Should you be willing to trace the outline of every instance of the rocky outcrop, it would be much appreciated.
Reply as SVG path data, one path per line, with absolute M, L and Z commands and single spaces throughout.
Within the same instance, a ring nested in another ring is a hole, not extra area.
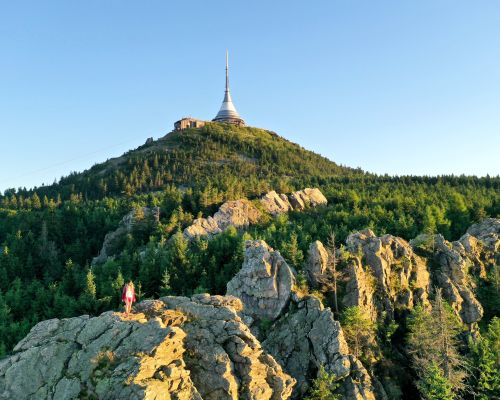
M 342 299 L 343 305 L 347 307 L 356 306 L 360 307 L 375 321 L 377 317 L 377 309 L 374 298 L 376 286 L 376 281 L 373 275 L 369 269 L 363 266 L 362 262 L 360 257 L 350 256 L 346 263 L 345 274 L 347 278 L 345 284 L 344 295 Z
M 393 319 L 395 310 L 409 310 L 417 303 L 428 305 L 428 294 L 430 286 L 430 277 L 425 260 L 414 253 L 412 247 L 403 239 L 390 235 L 376 236 L 370 229 L 354 233 L 348 236 L 346 243 L 348 250 L 359 259 L 351 261 L 347 269 L 349 276 L 346 292 L 343 301 L 346 306 L 365 306 L 374 319 L 384 313 L 388 318 Z M 374 295 L 375 291 L 377 294 L 376 301 Z
M 191 239 L 202 236 L 211 237 L 220 233 L 232 226 L 239 228 L 244 228 L 259 221 L 262 215 L 261 211 L 250 201 L 246 199 L 225 202 L 214 215 L 206 218 L 199 218 L 193 221 L 191 225 L 184 230 L 183 234 L 187 239 Z M 267 193 L 259 200 L 261 207 L 265 212 L 274 216 L 283 213 L 295 210 L 301 211 L 308 207 L 314 207 L 327 204 L 327 200 L 318 188 L 307 188 L 293 193 L 289 196 L 271 191 Z
M 465 324 L 472 324 L 479 321 L 483 314 L 483 309 L 480 303 L 476 298 L 474 294 L 474 284 L 469 274 L 469 269 L 473 264 L 464 254 L 460 254 L 463 247 L 460 242 L 449 243 L 440 235 L 436 235 L 434 240 L 435 248 L 435 257 L 437 260 L 440 268 L 436 270 L 436 281 L 439 287 L 443 288 L 443 295 L 460 317 Z
M 61 320 L 49 320 L 38 324 L 14 349 L 14 354 L 0 362 L 0 398 L 11 399 L 45 398 L 56 399 L 96 398 L 107 399 L 121 398 L 134 399 L 233 399 L 276 400 L 289 398 L 295 382 L 263 348 L 237 314 L 242 307 L 241 301 L 231 297 L 199 295 L 192 298 L 172 297 L 138 303 L 137 313 L 127 318 L 118 313 L 108 312 L 94 318 L 86 316 Z
M 195 219 L 193 224 L 184 230 L 184 236 L 189 239 L 199 236 L 212 236 L 222 232 L 232 226 L 239 228 L 247 227 L 258 222 L 261 216 L 261 212 L 248 200 L 244 199 L 233 201 L 228 201 L 222 205 L 213 217 Z
M 131 211 L 122 218 L 117 229 L 106 234 L 103 244 L 98 256 L 92 260 L 92 264 L 103 263 L 111 256 L 115 254 L 115 251 L 119 248 L 121 244 L 120 242 L 124 240 L 127 234 L 132 232 L 135 228 L 142 227 L 153 226 L 159 222 L 159 215 L 160 211 L 158 207 L 149 208 L 147 207 L 141 207 Z
M 500 219 L 496 218 L 487 218 L 481 222 L 474 224 L 468 228 L 466 235 L 460 239 L 461 243 L 466 236 L 472 236 L 476 238 L 484 246 L 489 250 L 493 252 L 498 252 L 500 245 Z
M 317 289 L 323 292 L 327 292 L 333 290 L 333 272 L 331 263 L 328 252 L 320 241 L 314 241 L 309 248 L 307 259 L 304 268 L 309 284 L 312 289 Z
M 294 274 L 279 252 L 274 250 L 263 241 L 246 241 L 244 262 L 241 269 L 227 285 L 227 294 L 237 297 L 242 301 L 244 308 L 243 313 L 254 319 L 261 320 L 274 320 L 280 315 L 288 304 L 295 282 Z
M 279 194 L 274 191 L 270 191 L 263 196 L 260 201 L 263 207 L 266 211 L 272 215 L 276 215 L 278 214 L 285 213 L 293 209 L 289 201 L 287 196 L 284 194 Z
M 148 321 L 140 315 L 131 320 L 125 320 L 113 312 L 108 312 L 92 319 L 87 316 L 60 320 L 54 319 L 38 323 L 23 340 L 15 347 L 13 355 L 3 360 L 0 365 L 0 398 L 9 399 L 57 399 L 100 398 L 154 399 L 158 398 L 173 399 L 202 399 L 191 381 L 190 375 L 183 360 L 185 334 L 179 327 L 173 326 L 166 327 L 157 320 Z
M 274 358 L 297 382 L 292 398 L 301 398 L 309 387 L 310 380 L 314 378 L 320 365 L 323 365 L 328 372 L 334 373 L 341 382 L 342 392 L 348 399 L 375 399 L 370 375 L 355 358 L 350 356 L 348 347 L 343 335 L 339 322 L 334 320 L 333 314 L 329 308 L 325 309 L 319 300 L 313 296 L 301 297 L 294 289 L 294 273 L 279 253 L 271 248 L 263 241 L 247 241 L 243 268 L 227 285 L 227 294 L 240 298 L 243 306 L 239 313 L 252 325 L 252 330 L 263 339 L 262 345 Z M 319 282 L 327 281 L 320 273 L 326 269 L 322 267 L 324 261 L 319 254 L 325 255 L 326 251 L 319 241 L 311 246 L 310 262 Z
M 368 373 L 356 359 L 349 355 L 349 350 L 338 321 L 335 321 L 332 313 L 329 308 L 325 309 L 317 298 L 311 296 L 303 298 L 294 295 L 289 311 L 285 314 L 272 325 L 266 338 L 263 342 L 263 347 L 282 365 L 285 370 L 297 380 L 294 397 L 300 399 L 309 387 L 310 379 L 315 376 L 317 370 L 321 364 L 329 372 L 333 373 L 342 382 L 341 391 L 347 399 L 375 399 L 370 377 Z M 363 382 L 362 387 L 358 382 Z
M 461 237 L 458 241 L 463 248 L 457 245 L 454 248 L 461 253 L 461 255 L 466 257 L 474 264 L 474 272 L 481 278 L 485 278 L 489 270 L 500 264 L 500 219 L 488 218 L 481 222 L 473 225 L 468 229 L 466 234 Z
M 485 278 L 489 270 L 497 264 L 499 256 L 498 251 L 500 244 L 500 219 L 489 218 L 480 223 L 474 224 L 468 230 L 458 241 L 450 242 L 446 241 L 442 235 L 420 235 L 411 241 L 412 246 L 425 249 L 436 265 L 433 269 L 432 277 L 438 287 L 442 287 L 444 297 L 464 323 L 472 326 L 483 317 L 483 308 L 475 295 L 475 280 L 471 278 L 473 274 L 480 278 Z
M 306 188 L 299 191 L 294 192 L 289 196 L 289 200 L 294 210 L 303 210 L 308 207 L 314 207 L 327 204 L 327 200 L 320 190 L 316 188 Z

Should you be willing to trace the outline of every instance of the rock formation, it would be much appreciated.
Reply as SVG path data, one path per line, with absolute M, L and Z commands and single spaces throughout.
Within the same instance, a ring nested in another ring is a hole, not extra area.
M 351 259 L 348 264 L 347 273 L 349 277 L 343 302 L 345 306 L 363 306 L 370 312 L 373 319 L 385 313 L 388 318 L 393 319 L 395 310 L 409 310 L 417 303 L 428 305 L 428 294 L 430 286 L 430 279 L 425 260 L 414 253 L 412 247 L 403 239 L 390 235 L 376 236 L 370 229 L 348 235 L 346 242 L 347 248 L 357 259 Z M 377 299 L 373 296 L 376 291 L 378 294 Z
M 227 285 L 227 294 L 240 298 L 244 307 L 244 314 L 259 320 L 274 320 L 280 315 L 288 304 L 295 281 L 294 274 L 279 252 L 274 250 L 263 241 L 246 241 L 244 262 L 241 269 Z
M 367 400 L 375 399 L 374 391 L 369 374 L 355 358 L 349 355 L 349 350 L 338 321 L 335 321 L 330 309 L 325 309 L 317 298 L 310 296 L 303 298 L 294 295 L 289 311 L 274 323 L 262 345 L 290 375 L 298 381 L 293 397 L 300 398 L 306 392 L 309 386 L 309 379 L 314 376 L 320 365 L 324 366 L 327 371 L 333 373 L 342 382 L 341 389 L 346 399 L 359 399 Z M 359 381 L 363 381 L 363 387 L 359 386 Z
M 266 211 L 270 213 L 271 215 L 275 215 L 288 212 L 293 209 L 289 201 L 287 196 L 284 194 L 279 194 L 274 191 L 270 191 L 261 198 L 261 203 Z
M 184 230 L 183 234 L 188 239 L 192 239 L 196 237 L 203 236 L 211 237 L 224 231 L 231 226 L 238 228 L 244 228 L 259 221 L 262 215 L 258 208 L 250 201 L 246 199 L 225 202 L 214 215 L 206 218 L 201 218 L 194 220 L 192 224 Z M 327 200 L 318 188 L 307 188 L 293 193 L 288 197 L 284 194 L 279 194 L 274 191 L 266 193 L 260 200 L 260 204 L 265 212 L 274 216 L 283 213 L 293 210 L 301 211 L 308 207 L 314 207 L 327 204 Z
M 333 289 L 333 275 L 332 266 L 330 265 L 328 252 L 320 241 L 314 241 L 309 248 L 307 260 L 304 267 L 310 287 L 313 289 L 318 289 L 324 293 Z
M 314 207 L 327 204 L 327 200 L 320 190 L 316 188 L 306 188 L 299 191 L 294 192 L 289 196 L 289 200 L 294 210 L 303 210 L 308 207 Z
M 232 226 L 239 228 L 247 227 L 258 222 L 261 216 L 261 212 L 248 200 L 244 199 L 233 201 L 228 201 L 222 205 L 213 217 L 195 219 L 192 224 L 184 230 L 184 236 L 189 239 L 199 236 L 212 236 L 222 232 Z
M 438 284 L 443 290 L 443 295 L 457 313 L 466 324 L 471 324 L 479 321 L 484 313 L 480 302 L 476 299 L 473 291 L 474 285 L 469 274 L 469 268 L 472 264 L 467 257 L 463 257 L 457 249 L 452 247 L 462 246 L 455 242 L 451 248 L 441 235 L 436 235 L 435 244 L 436 257 L 439 263 L 440 268 L 436 273 L 436 280 Z
M 36 325 L 24 339 L 15 347 L 13 355 L 3 360 L 0 365 L 0 398 L 9 399 L 55 399 L 101 398 L 154 399 L 158 398 L 173 399 L 201 399 L 190 378 L 190 374 L 183 360 L 185 332 L 175 326 L 168 327 L 156 320 L 148 321 L 139 314 L 132 320 L 125 320 L 113 312 L 107 312 L 98 317 L 92 318 L 86 316 L 61 320 L 55 319 L 44 321 Z
M 55 319 L 39 323 L 14 349 L 14 354 L 0 362 L 0 398 L 11 399 L 45 398 L 58 399 L 75 399 L 84 397 L 110 399 L 118 398 L 137 399 L 215 399 L 261 399 L 276 400 L 289 398 L 295 381 L 285 373 L 272 357 L 266 353 L 236 312 L 242 308 L 240 300 L 230 297 L 199 295 L 192 298 L 172 297 L 139 303 L 136 308 L 139 313 L 127 318 L 118 313 L 107 312 L 98 317 L 90 318 L 86 316 L 61 320 Z
M 374 391 L 369 374 L 354 357 L 350 356 L 339 322 L 334 320 L 333 314 L 329 308 L 325 309 L 319 300 L 313 296 L 301 297 L 294 289 L 294 274 L 280 254 L 262 241 L 247 241 L 243 268 L 227 285 L 227 293 L 241 299 L 243 306 L 240 313 L 249 322 L 260 337 L 264 338 L 262 345 L 297 382 L 292 398 L 299 398 L 307 391 L 310 379 L 315 376 L 320 365 L 324 366 L 327 371 L 335 374 L 342 383 L 341 391 L 350 399 L 368 400 L 375 399 Z M 319 242 L 312 245 L 313 249 L 322 248 Z M 318 271 L 317 276 L 319 281 L 325 280 Z M 363 387 L 359 386 L 358 381 L 365 383 Z

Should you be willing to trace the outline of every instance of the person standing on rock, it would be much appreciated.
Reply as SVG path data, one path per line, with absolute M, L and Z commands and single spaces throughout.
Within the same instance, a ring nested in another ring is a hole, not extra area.
M 124 285 L 122 293 L 122 300 L 125 304 L 125 312 L 127 316 L 131 311 L 132 304 L 136 301 L 135 291 L 133 282 L 131 280 L 126 284 Z

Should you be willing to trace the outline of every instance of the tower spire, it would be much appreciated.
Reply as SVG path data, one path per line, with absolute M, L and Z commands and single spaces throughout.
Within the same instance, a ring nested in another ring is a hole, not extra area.
M 229 82 L 229 71 L 228 50 L 226 50 L 226 59 L 225 78 L 226 76 L 225 90 L 223 102 L 219 111 L 213 121 L 220 122 L 230 123 L 235 124 L 240 126 L 244 126 L 245 124 L 244 120 L 240 117 L 232 101 L 230 93 Z
M 229 92 L 229 72 L 228 55 L 228 50 L 226 50 L 226 92 Z

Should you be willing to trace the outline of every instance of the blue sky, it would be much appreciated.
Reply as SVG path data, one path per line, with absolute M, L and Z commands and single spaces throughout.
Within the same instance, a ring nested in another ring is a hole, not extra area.
M 83 1 L 0 1 L 0 191 L 10 187 L 42 185 L 73 171 L 80 171 L 143 143 L 149 137 L 159 138 L 170 131 L 175 120 L 186 115 L 208 120 L 215 116 L 223 97 L 225 48 L 230 50 L 232 95 L 237 108 L 249 125 L 270 129 L 341 164 L 362 168 L 375 173 L 426 175 L 452 174 L 499 175 L 500 169 L 500 4 L 499 0 L 329 1 L 120 1 L 87 0 Z

